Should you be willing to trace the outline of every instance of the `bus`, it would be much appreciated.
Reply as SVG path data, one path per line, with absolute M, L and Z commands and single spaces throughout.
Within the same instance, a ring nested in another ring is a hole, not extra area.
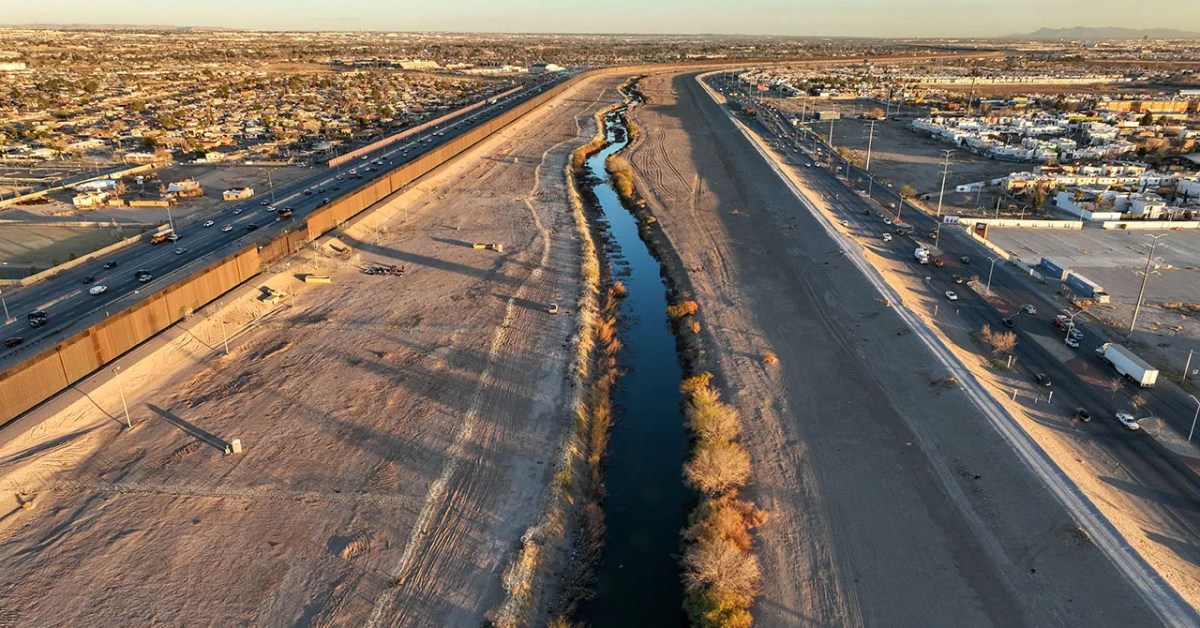
M 152 244 L 157 244 L 171 239 L 176 234 L 172 228 L 164 228 L 152 235 L 150 242 Z

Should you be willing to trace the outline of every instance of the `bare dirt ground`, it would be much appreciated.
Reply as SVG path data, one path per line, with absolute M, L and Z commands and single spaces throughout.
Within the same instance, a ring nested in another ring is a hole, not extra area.
M 592 137 L 591 112 L 616 99 L 616 79 L 600 78 L 585 83 L 404 193 L 383 209 L 391 222 L 350 227 L 333 242 L 353 251 L 338 255 L 327 245 L 279 263 L 271 274 L 163 336 L 159 347 L 123 360 L 122 387 L 135 428 L 124 430 L 119 390 L 106 372 L 45 407 L 48 419 L 0 448 L 0 565 L 0 625 L 363 625 L 479 626 L 502 597 L 501 572 L 543 503 L 557 453 L 574 417 L 568 404 L 569 338 L 577 327 L 573 311 L 550 317 L 543 308 L 547 302 L 571 303 L 579 288 L 579 252 L 562 175 L 568 152 Z M 358 270 L 368 264 L 403 265 L 403 277 L 368 276 Z M 291 293 L 290 299 L 273 306 L 258 295 L 268 285 Z M 239 437 L 245 453 L 225 458 L 215 446 Z M 311 272 L 332 276 L 332 285 L 301 284 L 296 277 Z M 504 243 L 504 253 L 471 249 L 475 241 Z M 222 335 L 242 328 L 230 341 L 231 356 L 222 356 Z
M 689 76 L 655 75 L 643 82 L 651 102 L 634 113 L 643 132 L 631 155 L 641 188 L 690 275 L 712 364 L 727 396 L 748 419 L 744 441 L 754 460 L 753 496 L 772 516 L 757 538 L 765 577 L 754 617 L 764 625 L 1140 625 L 1158 622 L 1148 605 L 957 387 L 936 385 L 947 374 L 921 341 L 839 251 L 838 247 Z M 779 355 L 779 365 L 765 367 L 761 357 L 767 349 Z
M 27 276 L 31 266 L 43 270 L 76 257 L 82 256 L 136 234 L 139 230 L 129 227 L 118 229 L 107 227 L 94 227 L 18 224 L 0 224 L 0 278 L 17 278 Z

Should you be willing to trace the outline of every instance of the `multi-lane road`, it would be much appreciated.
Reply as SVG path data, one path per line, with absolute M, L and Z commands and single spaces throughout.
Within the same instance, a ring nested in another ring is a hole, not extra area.
M 840 159 L 814 137 L 795 130 L 784 116 L 755 102 L 759 126 L 778 141 L 780 150 L 793 156 L 811 188 L 825 197 L 856 240 L 910 264 L 914 273 L 927 279 L 928 299 L 941 301 L 939 320 L 974 331 L 986 324 L 1003 332 L 1003 318 L 1012 318 L 1018 343 L 1014 351 L 1016 373 L 1029 381 L 1029 388 L 1017 394 L 1028 397 L 1032 388 L 1042 399 L 1040 412 L 1054 416 L 1053 426 L 1076 432 L 1104 461 L 1100 468 L 1118 467 L 1134 481 L 1123 480 L 1119 471 L 1099 479 L 1138 496 L 1145 508 L 1157 510 L 1162 520 L 1172 522 L 1187 541 L 1185 552 L 1193 561 L 1200 560 L 1200 481 L 1195 473 L 1144 430 L 1130 431 L 1114 419 L 1117 411 L 1131 412 L 1127 394 L 1117 394 L 1105 385 L 1118 375 L 1092 351 L 1105 341 L 1103 326 L 1078 314 L 1074 323 L 1084 334 L 1078 349 L 1064 344 L 1065 335 L 1051 323 L 1063 306 L 1035 287 L 1034 282 L 1003 263 L 992 263 L 996 256 L 971 240 L 961 229 L 939 229 L 937 220 L 910 205 L 902 205 L 898 194 L 885 186 L 873 185 L 875 199 L 864 198 L 866 174 Z M 1137 415 L 1159 417 L 1178 432 L 1187 433 L 1196 410 L 1191 398 L 1171 385 L 1143 391 L 1127 380 L 1122 385 L 1128 393 L 1140 393 L 1149 401 Z M 934 233 L 944 267 L 918 264 L 913 254 L 918 245 L 930 246 Z M 894 224 L 896 217 L 892 202 L 900 208 L 900 218 L 913 228 L 910 235 L 900 236 Z M 1087 408 L 1093 419 L 1085 424 L 1071 418 L 1074 407 Z M 1047 373 L 1053 385 L 1048 389 L 1033 384 L 1037 373 Z M 981 278 L 973 285 L 954 283 L 954 276 Z M 1037 314 L 1023 314 L 1022 305 L 1034 305 Z M 955 291 L 958 300 L 950 302 L 944 292 Z M 1045 403 L 1053 389 L 1052 403 Z
M 277 187 L 209 215 L 199 216 L 189 224 L 173 224 L 180 240 L 151 245 L 147 239 L 117 251 L 110 257 L 80 266 L 30 286 L 3 290 L 2 297 L 12 319 L 0 322 L 0 369 L 14 364 L 66 336 L 132 304 L 180 278 L 211 263 L 212 259 L 242 248 L 250 241 L 271 239 L 281 231 L 297 228 L 309 212 L 374 181 L 375 179 L 437 147 L 565 79 L 565 75 L 552 75 L 527 85 L 525 89 L 494 101 L 338 168 L 320 168 L 302 179 Z M 45 325 L 33 329 L 26 323 L 27 314 L 36 310 L 47 312 L 48 319 Z M 152 279 L 141 283 L 134 274 L 142 270 L 150 271 Z M 290 218 L 281 218 L 278 211 L 288 207 L 294 211 Z M 20 344 L 6 348 L 4 341 L 20 337 Z M 102 294 L 89 293 L 96 286 L 106 287 Z M 106 270 L 105 263 L 117 264 Z M 88 276 L 95 281 L 83 283 Z

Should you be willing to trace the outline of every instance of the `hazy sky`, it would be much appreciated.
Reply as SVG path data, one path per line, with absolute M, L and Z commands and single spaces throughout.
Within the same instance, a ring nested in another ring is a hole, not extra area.
M 1136 28 L 1169 27 L 1200 30 L 1200 0 L 967 0 L 613 0 L 584 2 L 577 0 L 0 0 L 0 24 L 45 23 L 152 24 L 287 30 L 348 30 L 615 33 L 731 33 L 781 35 L 876 36 L 905 37 L 930 36 L 1000 36 L 1033 31 L 1040 27 L 1113 26 Z

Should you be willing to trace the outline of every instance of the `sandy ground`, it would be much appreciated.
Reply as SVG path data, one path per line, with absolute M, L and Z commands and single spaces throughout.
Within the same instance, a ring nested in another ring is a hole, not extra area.
M 936 384 L 948 375 L 920 340 L 862 277 L 810 214 L 766 166 L 724 114 L 688 77 L 659 75 L 644 82 L 652 102 L 634 114 L 643 132 L 631 155 L 641 187 L 687 269 L 697 302 L 704 320 L 705 340 L 724 391 L 749 420 L 744 440 L 755 461 L 753 497 L 773 515 L 758 537 L 765 582 L 754 614 L 761 625 L 1138 625 L 1158 622 L 1151 609 L 959 389 Z M 764 367 L 760 356 L 769 349 L 780 356 L 777 367 Z
M 591 113 L 616 97 L 617 78 L 591 80 L 388 203 L 389 224 L 350 227 L 335 240 L 354 249 L 342 256 L 326 245 L 291 258 L 211 311 L 205 311 L 122 362 L 121 383 L 135 428 L 123 430 L 120 391 L 107 374 L 93 378 L 43 409 L 48 419 L 0 448 L 0 565 L 0 625 L 480 625 L 503 596 L 500 573 L 544 501 L 558 447 L 570 427 L 567 342 L 577 326 L 572 312 L 546 315 L 545 302 L 572 303 L 578 290 L 579 258 L 562 174 L 569 150 L 591 138 Z M 367 276 L 360 265 L 397 264 L 409 271 L 402 277 Z M 292 297 L 275 306 L 259 295 L 267 285 L 287 291 Z M 215 446 L 239 437 L 245 453 L 225 458 Z M 295 278 L 309 272 L 332 275 L 332 285 L 302 284 Z M 473 241 L 504 243 L 504 253 L 472 250 Z M 221 354 L 222 332 L 233 334 L 230 357 Z

